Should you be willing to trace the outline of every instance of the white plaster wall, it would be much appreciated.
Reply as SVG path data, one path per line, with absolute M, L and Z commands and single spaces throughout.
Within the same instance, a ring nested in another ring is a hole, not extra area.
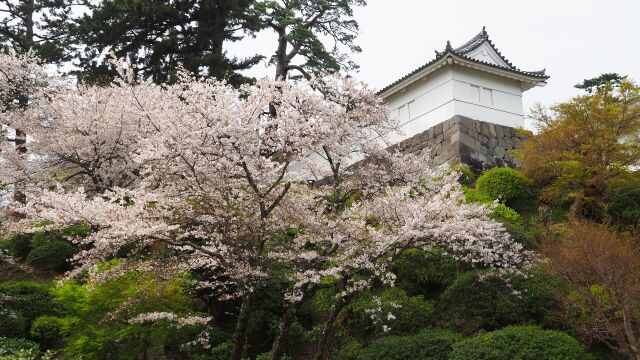
M 518 81 L 487 73 L 458 65 L 442 67 L 422 79 L 418 80 L 404 89 L 391 95 L 385 99 L 391 112 L 391 116 L 399 118 L 402 134 L 387 134 L 388 145 L 394 144 L 428 129 L 433 126 L 456 115 L 460 115 L 482 121 L 514 127 L 524 127 L 522 96 L 522 89 Z

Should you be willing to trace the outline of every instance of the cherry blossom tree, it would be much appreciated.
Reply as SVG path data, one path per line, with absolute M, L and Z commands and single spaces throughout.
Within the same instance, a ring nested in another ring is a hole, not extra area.
M 50 94 L 31 120 L 37 160 L 32 161 L 31 192 L 27 206 L 19 207 L 25 218 L 7 224 L 6 231 L 33 231 L 33 224 L 56 229 L 81 222 L 91 226 L 91 236 L 75 240 L 83 250 L 74 258 L 75 266 L 68 278 L 87 270 L 91 274 L 101 262 L 118 257 L 119 265 L 94 277 L 94 281 L 135 269 L 200 273 L 198 286 L 212 291 L 221 299 L 235 299 L 240 305 L 233 339 L 233 359 L 241 359 L 248 322 L 256 294 L 273 274 L 273 264 L 286 266 L 289 288 L 282 295 L 288 304 L 272 346 L 271 358 L 280 358 L 288 329 L 301 303 L 320 288 L 330 286 L 338 293 L 337 305 L 346 303 L 352 294 L 378 281 L 393 285 L 394 277 L 388 265 L 407 248 L 443 248 L 464 262 L 513 270 L 528 261 L 521 247 L 510 238 L 502 226 L 488 218 L 488 208 L 465 203 L 455 174 L 446 166 L 434 166 L 428 153 L 402 154 L 387 150 L 380 138 L 398 128 L 380 99 L 362 83 L 336 75 L 313 79 L 306 85 L 265 79 L 238 88 L 213 80 L 197 80 L 184 74 L 177 84 L 160 86 L 136 79 L 120 64 L 122 79 L 108 87 L 66 87 Z M 142 315 L 134 321 L 149 321 L 155 317 Z

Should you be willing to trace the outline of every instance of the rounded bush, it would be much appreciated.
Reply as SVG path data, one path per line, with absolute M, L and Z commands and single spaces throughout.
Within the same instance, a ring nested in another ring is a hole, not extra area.
M 67 242 L 55 240 L 57 241 L 53 241 L 47 242 L 33 249 L 27 257 L 27 262 L 32 265 L 44 270 L 53 271 L 63 271 L 69 268 L 68 260 L 75 254 L 75 247 Z
M 459 342 L 463 337 L 450 331 L 434 330 L 425 330 L 417 334 L 408 336 L 391 336 L 385 337 L 376 341 L 366 348 L 358 358 L 360 360 L 402 360 L 406 359 L 423 360 L 444 360 L 448 359 L 455 343 Z
M 25 259 L 29 253 L 32 249 L 31 240 L 31 234 L 18 234 L 9 239 L 8 243 L 8 247 L 13 257 L 21 259 Z
M 26 335 L 26 330 L 27 324 L 25 319 L 23 315 L 13 309 L 0 309 L 0 336 L 16 338 L 22 337 Z
M 482 334 L 455 344 L 449 358 L 453 360 L 510 360 L 514 359 L 525 360 L 551 359 L 564 360 L 581 360 L 590 359 L 591 357 L 577 340 L 565 333 L 554 330 L 544 330 L 535 326 L 512 326 L 496 331 Z
M 530 274 L 527 278 L 515 275 L 506 279 L 483 272 L 469 272 L 459 276 L 455 283 L 446 290 L 441 297 L 437 306 L 437 312 L 441 323 L 445 326 L 466 334 L 470 334 L 480 330 L 494 330 L 509 325 L 534 323 L 544 325 L 553 321 L 546 315 L 557 305 L 553 293 L 559 291 L 557 284 L 546 275 L 540 273 Z
M 0 283 L 0 297 L 7 298 L 3 302 L 2 306 L 6 309 L 20 313 L 24 318 L 27 324 L 31 324 L 37 317 L 44 315 L 53 315 L 59 312 L 59 307 L 54 305 L 52 296 L 49 292 L 48 287 L 44 284 L 36 282 L 22 281 L 9 281 Z
M 0 337 L 0 357 L 9 356 L 15 355 L 20 353 L 39 354 L 39 349 L 38 344 L 31 341 L 25 339 L 21 339 L 9 338 Z
M 383 323 L 391 328 L 391 333 L 396 334 L 414 333 L 431 325 L 434 311 L 434 305 L 433 301 L 427 300 L 421 295 L 413 296 L 408 296 L 405 291 L 397 287 L 393 287 L 385 290 L 378 294 L 381 301 L 382 316 L 387 317 L 390 313 L 394 318 Z M 365 339 L 378 334 L 383 334 L 382 323 L 377 323 L 372 320 L 371 314 L 366 311 L 379 306 L 374 300 L 373 294 L 364 291 L 360 296 L 353 301 L 343 310 L 345 314 L 345 326 L 352 335 L 357 339 Z M 396 308 L 399 304 L 400 308 Z
M 484 173 L 476 182 L 476 188 L 479 193 L 492 199 L 498 199 L 503 202 L 508 202 L 517 198 L 529 197 L 531 194 L 531 189 L 532 181 L 518 170 L 510 168 L 493 168 Z
M 32 323 L 30 331 L 30 335 L 46 348 L 48 349 L 53 348 L 60 343 L 63 338 L 69 335 L 71 328 L 76 322 L 76 318 L 61 318 L 53 316 L 41 316 Z

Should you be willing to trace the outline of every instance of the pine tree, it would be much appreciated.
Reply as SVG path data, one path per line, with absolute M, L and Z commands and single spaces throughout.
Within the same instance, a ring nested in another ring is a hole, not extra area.
M 32 49 L 44 63 L 53 63 L 58 64 L 69 59 L 70 53 L 73 50 L 71 32 L 73 25 L 72 11 L 75 5 L 82 5 L 79 3 L 75 4 L 70 0 L 0 0 L 0 42 L 5 49 L 11 49 L 17 53 L 25 53 Z
M 224 41 L 236 41 L 242 38 L 242 30 L 249 32 L 256 30 L 255 18 L 249 10 L 253 0 L 104 0 L 92 8 L 92 12 L 81 19 L 77 31 L 79 42 L 86 44 L 85 52 L 79 56 L 79 64 L 82 70 L 77 73 L 81 81 L 99 83 L 109 82 L 115 75 L 115 70 L 109 65 L 109 52 L 134 64 L 139 75 L 146 78 L 151 77 L 156 83 L 175 82 L 179 65 L 198 76 L 225 79 L 234 85 L 248 80 L 237 72 L 249 68 L 261 60 L 262 56 L 255 56 L 245 59 L 229 58 L 223 48 Z
M 357 65 L 350 60 L 348 54 L 361 52 L 361 48 L 354 43 L 359 27 L 357 22 L 353 18 L 353 7 L 366 5 L 365 0 L 293 0 L 283 1 L 263 0 L 256 5 L 256 11 L 260 17 L 262 27 L 272 29 L 278 36 L 277 48 L 270 62 L 276 66 L 276 79 L 286 79 L 290 71 L 294 70 L 298 73 L 294 77 L 308 77 L 312 74 L 342 70 L 356 69 Z M 327 47 L 327 38 L 331 45 Z

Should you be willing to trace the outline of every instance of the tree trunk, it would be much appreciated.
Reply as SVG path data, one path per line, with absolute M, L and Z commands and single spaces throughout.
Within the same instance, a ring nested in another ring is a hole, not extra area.
M 251 294 L 247 294 L 243 299 L 240 308 L 237 321 L 235 330 L 232 339 L 233 345 L 231 357 L 231 360 L 241 360 L 243 353 L 244 347 L 246 340 L 246 333 L 249 319 L 250 311 L 250 302 Z
M 302 304 L 302 301 L 299 301 L 293 304 L 290 304 L 287 310 L 280 321 L 277 331 L 276 335 L 273 342 L 271 351 L 270 360 L 275 360 L 279 359 L 283 355 L 284 349 L 284 344 L 289 328 L 293 321 L 297 312 Z
M 584 200 L 582 196 L 577 196 L 574 200 L 570 207 L 568 215 L 570 222 L 574 223 L 574 224 L 581 221 L 582 219 L 582 215 L 584 204 Z
M 320 360 L 324 357 L 325 348 L 328 338 L 332 330 L 333 325 L 335 322 L 340 312 L 349 301 L 350 297 L 344 298 L 339 301 L 334 307 L 331 315 L 327 323 L 326 327 L 323 331 L 319 340 L 316 352 L 315 360 Z

